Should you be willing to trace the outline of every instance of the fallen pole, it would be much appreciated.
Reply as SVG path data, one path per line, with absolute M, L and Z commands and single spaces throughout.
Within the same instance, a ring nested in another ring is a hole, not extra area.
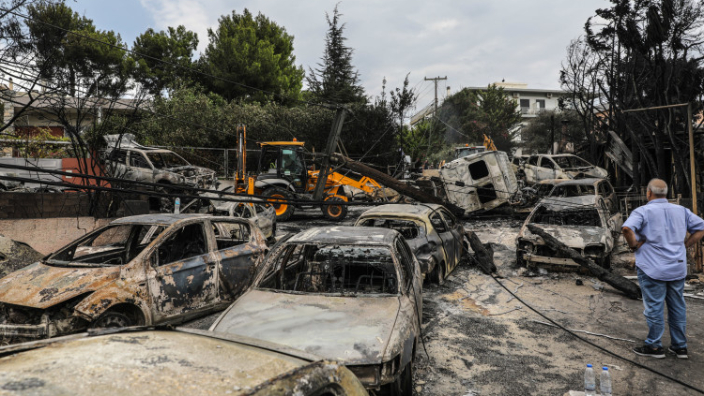
M 558 253 L 569 258 L 582 267 L 588 269 L 590 273 L 597 277 L 599 280 L 603 281 L 626 294 L 630 298 L 637 299 L 641 297 L 641 291 L 638 285 L 623 277 L 612 273 L 594 263 L 592 260 L 582 256 L 574 250 L 568 247 L 551 235 L 539 227 L 533 224 L 528 224 L 527 226 L 530 232 L 542 238 L 545 243 L 549 248 Z
M 427 203 L 431 203 L 443 205 L 455 214 L 460 217 L 464 215 L 464 210 L 454 205 L 439 198 L 426 193 L 417 188 L 405 184 L 389 175 L 337 153 L 330 155 L 330 162 L 340 166 L 351 170 L 368 177 L 389 188 L 393 189 L 399 193 L 420 202 Z
M 493 252 L 485 246 L 473 231 L 466 231 L 466 234 L 472 249 L 475 253 L 475 258 L 477 262 L 480 269 L 486 274 L 495 273 L 497 269 L 493 257 Z

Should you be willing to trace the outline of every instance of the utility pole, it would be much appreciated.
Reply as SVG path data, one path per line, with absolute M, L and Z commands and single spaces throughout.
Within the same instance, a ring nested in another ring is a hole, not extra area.
M 438 105 L 438 81 L 445 80 L 447 80 L 447 76 L 443 77 L 441 77 L 429 78 L 425 77 L 424 80 L 427 81 L 433 81 L 434 83 L 434 113 L 438 112 L 437 111 Z

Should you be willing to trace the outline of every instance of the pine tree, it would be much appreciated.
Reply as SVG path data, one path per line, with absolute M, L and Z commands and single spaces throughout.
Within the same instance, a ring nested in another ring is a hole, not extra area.
M 341 14 L 336 6 L 333 12 L 332 19 L 326 12 L 326 18 L 329 28 L 326 37 L 326 45 L 324 54 L 316 70 L 309 68 L 309 75 L 307 79 L 310 91 L 315 99 L 324 102 L 329 102 L 341 104 L 354 103 L 366 103 L 367 99 L 363 88 L 359 83 L 359 74 L 352 65 L 352 56 L 353 50 L 345 44 L 346 39 L 344 35 L 345 24 L 340 23 Z

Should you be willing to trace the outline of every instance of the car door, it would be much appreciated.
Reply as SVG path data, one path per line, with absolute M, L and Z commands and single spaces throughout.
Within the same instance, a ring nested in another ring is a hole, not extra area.
M 220 262 L 219 272 L 220 284 L 223 289 L 222 299 L 233 299 L 241 294 L 252 282 L 258 266 L 262 261 L 265 249 L 254 242 L 250 222 L 226 218 L 220 219 L 210 219 L 210 225 L 216 244 L 215 259 Z
M 428 215 L 434 229 L 440 237 L 445 252 L 446 266 L 445 272 L 447 275 L 449 269 L 455 261 L 455 250 L 454 241 L 455 237 L 452 232 L 447 226 L 439 211 L 437 210 Z
M 448 262 L 447 274 L 451 273 L 461 260 L 463 235 L 464 235 L 464 229 L 461 223 L 448 211 L 444 209 L 439 209 L 444 219 L 449 231 L 453 236 L 453 248 L 455 260 L 450 264 Z
M 420 269 L 410 249 L 407 244 L 403 239 L 397 238 L 394 243 L 397 256 L 400 265 L 399 272 L 402 277 L 402 283 L 399 313 L 397 317 L 400 320 L 404 320 L 411 321 L 412 328 L 414 329 L 403 342 L 403 349 L 401 352 L 401 362 L 399 366 L 401 369 L 411 362 L 413 348 L 417 338 L 420 333 L 420 317 L 422 310 L 422 284 L 420 280 Z
M 130 151 L 129 156 L 129 164 L 130 180 L 133 180 L 143 182 L 154 182 L 154 170 L 152 165 L 143 153 L 135 151 Z
M 558 167 L 552 160 L 552 159 L 546 156 L 541 156 L 537 172 L 539 180 L 553 179 L 557 179 L 557 171 Z
M 108 171 L 111 177 L 118 178 L 124 178 L 127 170 L 127 152 L 123 150 L 119 149 L 114 149 L 110 154 L 108 161 Z
M 149 265 L 147 276 L 149 289 L 152 296 L 152 310 L 155 324 L 192 311 L 207 308 L 217 301 L 217 272 L 215 268 L 217 263 L 210 251 L 208 238 L 202 222 L 197 222 L 179 227 L 165 236 L 148 259 Z
M 607 180 L 603 180 L 598 183 L 598 192 L 604 199 L 611 214 L 613 214 L 619 210 L 618 203 L 617 203 L 613 187 L 611 185 Z

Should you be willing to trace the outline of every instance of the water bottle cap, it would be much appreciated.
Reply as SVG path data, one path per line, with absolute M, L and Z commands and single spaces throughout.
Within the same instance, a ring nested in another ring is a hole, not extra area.
M 591 364 L 587 364 L 587 367 L 591 368 L 593 366 Z
M 603 369 L 604 371 L 608 371 L 608 367 L 604 366 Z

